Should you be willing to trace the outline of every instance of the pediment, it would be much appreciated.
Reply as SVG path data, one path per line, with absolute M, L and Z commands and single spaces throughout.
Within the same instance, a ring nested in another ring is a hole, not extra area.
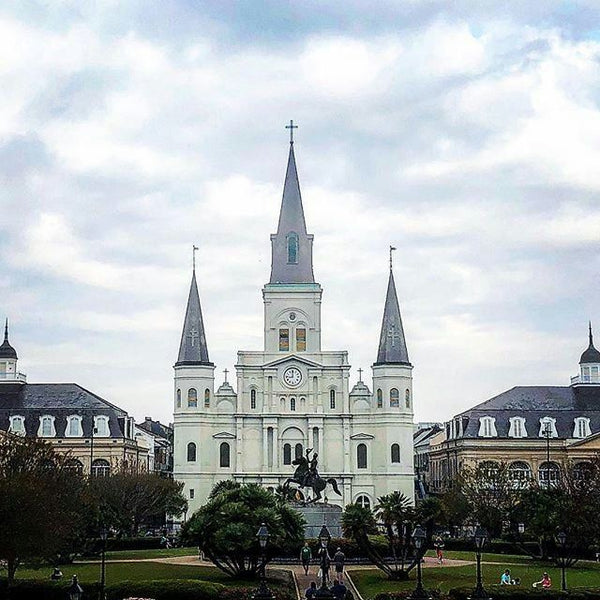
M 219 432 L 221 433 L 214 434 L 212 437 L 216 439 L 235 439 L 236 437 L 235 435 L 227 432 Z
M 350 439 L 355 440 L 370 440 L 374 439 L 374 436 L 370 434 L 362 433 L 358 433 L 351 436 L 350 435 Z
M 265 364 L 264 367 L 266 368 L 271 367 L 275 367 L 288 362 L 297 362 L 310 367 L 322 368 L 323 365 L 307 359 L 299 355 L 293 354 L 275 360 Z

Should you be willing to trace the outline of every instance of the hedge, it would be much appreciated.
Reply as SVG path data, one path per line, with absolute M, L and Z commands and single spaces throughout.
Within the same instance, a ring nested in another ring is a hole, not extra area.
M 10 600 L 65 600 L 67 597 L 67 589 L 72 584 L 70 580 L 53 581 L 43 580 L 16 580 L 10 589 L 10 594 L 8 594 L 7 581 L 4 579 L 0 581 L 0 599 L 3 600 L 10 598 Z M 99 585 L 96 583 L 83 586 L 84 591 L 83 600 L 97 600 L 99 593 Z
M 542 600 L 557 600 L 562 599 L 581 600 L 600 599 L 600 588 L 575 588 L 566 592 L 556 589 L 534 589 L 526 587 L 521 588 L 513 586 L 499 587 L 493 588 L 486 588 L 486 591 L 493 600 L 534 600 L 538 599 Z M 472 596 L 473 592 L 473 588 L 456 588 L 449 591 L 448 596 L 449 600 L 466 600 Z

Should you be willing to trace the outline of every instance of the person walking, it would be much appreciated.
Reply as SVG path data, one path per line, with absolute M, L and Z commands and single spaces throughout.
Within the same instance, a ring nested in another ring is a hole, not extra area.
M 300 552 L 300 557 L 302 565 L 304 569 L 305 575 L 308 575 L 310 564 L 312 557 L 312 552 L 308 542 L 305 542 L 305 544 L 302 548 Z
M 334 555 L 333 559 L 335 566 L 336 576 L 338 580 L 342 581 L 343 577 L 344 568 L 345 562 L 345 555 L 342 551 L 340 547 L 338 547 Z
M 443 555 L 444 543 L 441 537 L 437 536 L 435 539 L 434 543 L 434 547 L 436 552 L 437 559 L 439 564 L 443 564 Z
M 310 585 L 305 592 L 305 599 L 310 600 L 316 597 L 317 587 L 316 582 L 312 581 Z

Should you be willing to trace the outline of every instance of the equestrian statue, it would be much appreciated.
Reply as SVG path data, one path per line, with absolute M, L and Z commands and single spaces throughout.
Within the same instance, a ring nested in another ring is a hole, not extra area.
M 312 503 L 317 502 L 322 498 L 322 494 L 328 483 L 332 486 L 335 493 L 341 496 L 336 480 L 332 478 L 325 479 L 320 476 L 317 469 L 318 461 L 318 454 L 310 448 L 306 450 L 306 456 L 301 455 L 295 458 L 292 462 L 296 469 L 292 477 L 287 479 L 283 485 L 284 489 L 288 490 L 291 483 L 297 484 L 301 488 L 312 488 L 314 497 L 306 503 Z

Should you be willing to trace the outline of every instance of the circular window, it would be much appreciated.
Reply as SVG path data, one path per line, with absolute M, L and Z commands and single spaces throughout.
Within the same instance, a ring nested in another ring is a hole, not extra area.
M 291 321 L 295 321 L 296 319 L 296 313 L 292 312 L 289 315 L 289 320 Z

